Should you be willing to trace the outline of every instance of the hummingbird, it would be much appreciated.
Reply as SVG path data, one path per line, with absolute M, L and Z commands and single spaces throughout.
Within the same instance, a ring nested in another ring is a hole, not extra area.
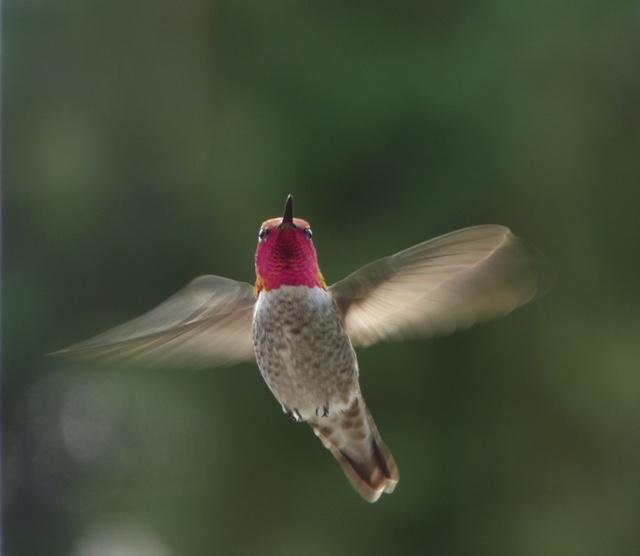
M 282 216 L 265 220 L 259 228 L 255 262 L 255 285 L 212 275 L 200 276 L 150 312 L 93 338 L 54 353 L 79 359 L 165 363 L 205 367 L 254 359 L 266 383 L 285 413 L 297 422 L 306 422 L 335 458 L 353 487 L 367 502 L 375 502 L 384 493 L 392 493 L 399 480 L 399 471 L 391 452 L 384 443 L 360 390 L 358 361 L 354 347 L 366 347 L 384 339 L 425 338 L 466 328 L 477 322 L 504 315 L 532 299 L 539 289 L 530 253 L 506 226 L 480 225 L 449 233 L 372 262 L 328 287 L 320 268 L 309 222 L 293 216 L 293 197 L 288 195 Z

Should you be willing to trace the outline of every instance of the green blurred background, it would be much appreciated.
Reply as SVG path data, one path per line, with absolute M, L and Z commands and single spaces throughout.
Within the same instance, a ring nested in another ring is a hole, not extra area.
M 3 477 L 5 553 L 12 556 L 351 555 L 369 554 L 506 555 L 636 555 L 640 553 L 640 325 L 638 306 L 640 171 L 640 10 L 638 2 L 578 0 L 515 3 L 507 0 L 363 2 L 311 1 L 6 0 L 4 4 L 4 276 Z M 252 282 L 256 234 L 261 220 L 279 214 L 287 192 L 295 194 L 297 214 L 311 221 L 325 276 L 331 282 L 369 261 L 441 233 L 478 223 L 504 223 L 545 253 L 554 270 L 554 285 L 549 295 L 505 318 L 444 339 L 380 345 L 360 352 L 362 385 L 381 431 L 401 467 L 397 491 L 371 507 L 358 498 L 331 457 L 305 426 L 288 422 L 252 364 L 198 372 L 75 364 L 43 359 L 42 354 L 87 337 L 149 309 L 197 275 L 210 272 Z

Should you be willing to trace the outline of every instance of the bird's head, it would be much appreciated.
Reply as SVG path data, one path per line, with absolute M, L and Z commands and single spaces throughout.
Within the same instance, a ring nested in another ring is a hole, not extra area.
M 308 222 L 302 219 L 293 217 L 293 200 L 290 194 L 286 202 L 283 216 L 267 220 L 261 225 L 258 236 L 258 242 L 255 259 L 256 273 L 256 291 L 276 289 L 284 285 L 327 288 L 324 279 L 319 269 L 316 251 L 312 239 L 312 233 Z

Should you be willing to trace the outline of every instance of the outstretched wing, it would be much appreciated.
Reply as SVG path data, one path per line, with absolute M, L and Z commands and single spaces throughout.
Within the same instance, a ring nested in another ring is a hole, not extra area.
M 425 337 L 448 333 L 468 327 L 477 322 L 506 314 L 533 298 L 538 288 L 537 280 L 532 269 L 533 258 L 507 227 L 495 225 L 482 225 L 453 232 L 414 246 L 401 252 L 366 265 L 329 288 L 343 313 L 346 330 L 354 344 L 367 346 L 383 339 L 396 339 L 414 336 Z
M 150 312 L 88 340 L 51 354 L 73 358 L 112 361 L 139 361 L 196 366 L 206 366 L 250 359 L 254 358 L 251 334 L 252 319 L 255 296 L 252 285 L 212 275 L 205 275 L 199 277 Z

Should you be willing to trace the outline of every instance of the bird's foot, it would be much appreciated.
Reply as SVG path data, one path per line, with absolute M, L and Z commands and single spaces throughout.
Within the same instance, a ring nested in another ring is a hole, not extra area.
M 327 402 L 324 406 L 320 407 L 316 407 L 315 411 L 315 415 L 318 417 L 325 417 L 329 416 L 329 405 Z
M 285 408 L 283 407 L 284 412 L 286 413 L 289 418 L 295 422 L 301 422 L 303 419 L 299 412 L 297 408 L 289 409 L 290 408 Z

